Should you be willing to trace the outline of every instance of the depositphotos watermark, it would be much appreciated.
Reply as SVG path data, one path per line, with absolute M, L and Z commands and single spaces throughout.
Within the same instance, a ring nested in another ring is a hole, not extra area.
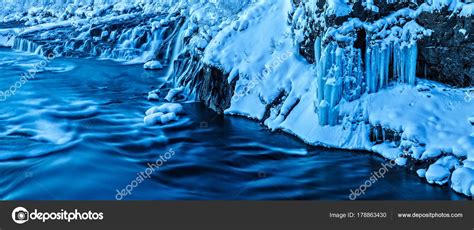
M 27 83 L 31 80 L 35 78 L 37 73 L 45 67 L 56 57 L 56 53 L 50 53 L 42 60 L 38 63 L 33 66 L 33 68 L 24 73 L 22 73 L 19 79 L 7 89 L 5 90 L 0 90 L 0 102 L 6 101 L 9 97 L 16 95 L 17 90 Z
M 50 221 L 65 221 L 69 222 L 74 221 L 99 221 L 104 219 L 104 215 L 103 212 L 94 212 L 90 210 L 86 212 L 81 212 L 76 209 L 72 212 L 62 209 L 56 212 L 41 212 L 36 209 L 30 213 L 26 208 L 22 207 L 16 207 L 12 212 L 12 218 L 15 223 L 19 224 L 23 224 L 29 221 L 39 221 L 43 222 Z
M 391 169 L 397 165 L 396 161 L 395 160 L 391 160 L 387 163 L 381 163 L 382 167 L 377 170 L 372 172 L 370 178 L 368 179 L 362 184 L 357 188 L 353 191 L 351 188 L 349 198 L 351 200 L 356 200 L 358 196 L 366 194 L 365 193 L 365 191 L 378 181 L 378 179 L 384 178 L 385 174 Z
M 120 190 L 118 188 L 116 191 L 115 199 L 118 200 L 122 200 L 125 196 L 130 195 L 131 195 L 133 191 L 136 187 L 147 179 L 149 179 L 151 176 L 155 171 L 157 169 L 161 167 L 171 158 L 175 155 L 175 152 L 171 149 L 170 149 L 164 154 L 160 155 L 160 156 L 155 162 L 151 163 L 147 163 L 147 168 L 143 171 L 137 173 L 137 177 L 133 180 L 127 185 L 126 184 L 125 188 Z
M 273 60 L 269 65 L 265 65 L 265 68 L 253 79 L 248 82 L 248 83 L 241 87 L 238 87 L 241 89 L 236 90 L 236 91 L 232 97 L 232 101 L 237 101 L 242 97 L 248 94 L 258 83 L 264 79 L 268 78 L 271 73 L 273 72 L 282 64 L 293 54 L 289 51 L 282 54 Z

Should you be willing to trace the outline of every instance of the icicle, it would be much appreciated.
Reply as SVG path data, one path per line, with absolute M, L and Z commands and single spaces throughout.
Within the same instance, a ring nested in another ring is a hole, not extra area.
M 328 116 L 329 108 L 328 104 L 324 99 L 319 105 L 318 109 L 318 113 L 319 121 L 320 125 L 327 125 L 328 123 Z
M 398 82 L 412 85 L 416 85 L 416 75 L 417 53 L 417 45 L 418 44 L 414 43 L 409 45 L 399 45 L 397 44 L 394 48 L 394 78 L 396 78 Z
M 366 75 L 365 73 L 366 79 L 367 89 L 369 93 L 375 93 L 387 86 L 390 77 L 389 72 L 390 66 L 392 66 L 393 72 L 392 78 L 397 80 L 400 83 L 404 83 L 412 85 L 416 85 L 416 73 L 417 51 L 417 47 L 416 43 L 408 45 L 397 42 L 386 44 L 375 44 L 369 45 L 369 41 L 366 50 L 365 67 Z
M 413 85 L 415 85 L 416 81 L 416 73 L 417 55 L 417 44 L 415 43 L 408 48 L 409 50 L 408 65 L 408 69 L 407 73 L 408 77 L 408 84 Z
M 366 83 L 368 88 L 368 92 L 371 93 L 376 92 L 375 86 L 376 78 L 373 74 L 374 71 L 373 70 L 374 67 L 373 62 L 374 62 L 373 57 L 373 53 L 374 53 L 371 47 L 367 47 L 366 52 L 366 58 L 365 62 L 366 70 Z
M 319 105 L 318 112 L 320 125 L 337 125 L 339 112 L 337 106 L 342 96 L 342 80 L 344 77 L 344 60 L 344 54 L 343 49 L 334 44 L 329 44 L 324 50 L 319 62 L 317 62 L 317 85 L 318 83 L 317 98 Z
M 314 55 L 316 65 L 319 61 L 321 57 L 321 37 L 318 36 L 315 41 L 314 46 L 314 50 L 315 54 Z

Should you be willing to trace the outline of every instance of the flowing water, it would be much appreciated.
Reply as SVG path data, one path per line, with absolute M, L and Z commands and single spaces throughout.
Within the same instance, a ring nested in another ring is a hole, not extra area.
M 238 199 L 349 199 L 350 190 L 358 187 L 370 178 L 372 172 L 379 169 L 385 160 L 371 153 L 328 149 L 311 147 L 291 136 L 279 132 L 271 133 L 254 121 L 237 117 L 219 116 L 199 103 L 184 104 L 186 114 L 181 116 L 180 120 L 163 126 L 144 126 L 143 119 L 145 109 L 161 103 L 146 101 L 147 92 L 164 82 L 166 71 L 144 71 L 141 65 L 126 65 L 116 62 L 90 59 L 56 58 L 43 67 L 37 67 L 40 60 L 37 56 L 16 52 L 9 49 L 0 49 L 0 88 L 3 92 L 0 99 L 0 199 L 53 200 L 75 199 L 86 200 L 115 200 L 118 192 L 133 184 L 133 189 L 122 199 Z M 419 179 L 414 172 L 401 166 L 390 170 L 367 190 L 359 199 L 465 199 L 446 187 L 432 186 Z M 154 168 L 150 178 L 137 181 L 137 177 L 160 158 L 164 164 Z M 21 75 L 29 71 L 32 77 L 27 81 L 21 81 Z M 5 96 L 7 90 L 13 95 Z M 175 154 L 165 155 L 170 150 Z

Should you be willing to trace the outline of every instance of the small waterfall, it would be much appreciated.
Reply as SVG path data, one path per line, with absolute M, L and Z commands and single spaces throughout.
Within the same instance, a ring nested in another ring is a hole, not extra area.
M 159 28 L 153 31 L 149 31 L 142 27 L 136 27 L 138 28 L 127 29 L 123 34 L 118 35 L 117 44 L 111 47 L 103 48 L 103 52 L 100 53 L 100 57 L 106 59 L 110 59 L 134 62 L 138 63 L 142 63 L 146 62 L 150 60 L 155 60 L 160 53 L 164 43 L 163 38 L 166 32 L 167 27 Z M 113 34 L 115 35 L 118 33 L 114 31 Z
M 12 49 L 24 52 L 33 53 L 33 54 L 42 55 L 44 54 L 43 47 L 43 46 L 37 44 L 37 43 L 30 41 L 26 39 L 16 37 L 14 40 L 13 44 Z
M 125 61 L 132 61 L 141 58 L 142 54 L 142 51 L 137 49 L 123 49 L 111 48 L 107 48 L 100 54 L 100 58 L 116 60 Z
M 139 41 L 142 37 L 146 36 L 147 31 L 146 31 L 141 27 L 136 27 L 125 30 L 118 37 L 117 42 L 114 46 L 110 47 L 104 47 L 102 52 L 93 52 L 93 48 L 90 53 L 94 56 L 98 54 L 100 58 L 126 61 L 130 61 L 139 59 L 143 56 L 142 44 L 139 43 Z M 85 43 L 83 48 L 81 47 L 82 50 L 87 50 L 87 44 Z M 114 35 L 115 37 L 116 33 L 115 31 Z
M 178 26 L 182 23 L 178 23 L 177 26 L 172 27 L 174 28 L 171 35 L 163 42 L 163 44 L 167 44 L 167 49 L 166 49 L 164 61 L 167 61 L 171 63 L 170 55 L 172 55 L 174 44 L 174 42 L 176 35 L 181 28 L 181 26 Z
M 159 29 L 161 30 L 156 30 L 152 32 L 153 36 L 151 40 L 145 45 L 145 51 L 142 58 L 144 62 L 151 60 L 154 60 L 159 52 L 160 52 L 162 45 L 164 33 L 165 33 L 166 29 Z
M 177 35 L 176 36 L 172 53 L 170 60 L 170 64 L 169 69 L 167 74 L 167 78 L 168 80 L 172 79 L 173 87 L 177 87 L 177 83 L 176 79 L 178 74 L 178 69 L 180 69 L 176 67 L 180 65 L 176 62 L 179 62 L 178 57 L 183 53 L 185 46 L 184 41 L 184 37 L 188 22 L 186 20 L 183 25 L 182 24 Z

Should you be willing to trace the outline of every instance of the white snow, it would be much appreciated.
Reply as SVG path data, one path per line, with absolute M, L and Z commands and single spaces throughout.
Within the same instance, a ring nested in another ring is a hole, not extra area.
M 148 95 L 147 99 L 150 100 L 159 100 L 159 96 L 160 90 L 158 89 L 157 89 L 150 91 L 148 94 Z
M 170 103 L 174 99 L 184 91 L 184 87 L 178 87 L 180 88 L 176 88 L 169 90 L 169 91 L 165 98 L 166 101 L 170 101 Z
M 17 32 L 13 29 L 0 29 L 0 47 L 11 47 L 14 45 L 15 35 Z
M 326 14 L 329 15 L 334 15 L 338 17 L 340 17 L 348 15 L 352 10 L 350 6 L 348 5 L 346 0 L 328 0 L 327 3 Z
M 467 195 L 472 197 L 474 194 L 474 169 L 465 167 L 457 169 L 453 172 L 451 179 L 451 188 L 457 192 Z
M 172 121 L 178 120 L 178 118 L 177 114 L 183 114 L 184 110 L 181 104 L 173 103 L 165 103 L 161 105 L 153 107 L 147 110 L 145 114 L 144 122 L 146 125 L 165 124 L 166 124 Z
M 151 60 L 153 61 L 149 61 L 144 64 L 144 69 L 151 70 L 156 70 L 164 68 L 163 67 L 162 65 L 159 61 L 155 60 Z
M 426 174 L 426 169 L 418 169 L 416 172 L 419 177 L 424 178 Z
M 154 114 L 160 112 L 165 114 L 168 113 L 182 114 L 184 112 L 183 108 L 181 104 L 173 103 L 165 103 L 161 105 L 153 107 L 147 110 L 145 114 L 148 115 Z
M 458 159 L 454 156 L 450 155 L 452 156 L 446 156 L 441 158 L 437 160 L 434 164 L 437 164 L 442 166 L 448 169 L 449 170 L 453 170 L 459 167 L 460 167 L 460 163 Z
M 172 121 L 174 121 L 178 119 L 178 118 L 175 113 L 171 112 L 167 113 L 158 112 L 146 116 L 144 119 L 144 123 L 147 125 L 164 124 L 166 124 Z
M 437 164 L 434 164 L 430 166 L 426 172 L 425 176 L 428 182 L 432 184 L 435 183 L 439 185 L 443 185 L 443 184 L 447 183 L 450 175 L 450 171 L 446 168 L 442 166 Z
M 407 162 L 407 158 L 399 157 L 395 159 L 395 163 L 400 166 L 405 166 Z
M 461 11 L 460 14 L 460 15 L 465 17 L 469 17 L 474 15 L 474 3 L 469 3 L 471 4 L 467 4 L 463 6 Z

